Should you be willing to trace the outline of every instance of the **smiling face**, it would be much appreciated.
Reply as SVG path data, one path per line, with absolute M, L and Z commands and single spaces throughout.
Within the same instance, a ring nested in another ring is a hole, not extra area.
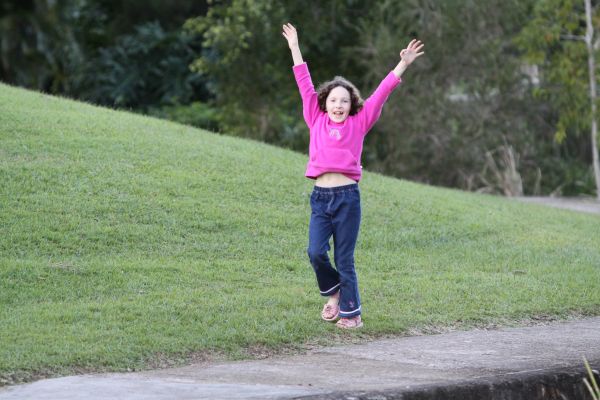
M 327 97 L 326 102 L 326 110 L 329 117 L 333 122 L 341 123 L 347 118 L 350 112 L 351 106 L 351 97 L 349 91 L 345 88 L 341 86 L 337 86 L 330 91 Z

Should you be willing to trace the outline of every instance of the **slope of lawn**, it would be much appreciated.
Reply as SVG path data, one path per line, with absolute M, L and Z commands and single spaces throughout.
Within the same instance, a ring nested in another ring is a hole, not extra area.
M 340 332 L 319 318 L 322 302 L 305 252 L 311 182 L 303 177 L 306 156 L 256 142 L 214 134 L 181 125 L 0 85 L 0 383 L 12 383 L 46 375 L 91 371 L 138 369 L 184 361 L 192 354 L 216 353 L 229 357 L 246 357 L 254 349 L 273 350 L 313 343 L 327 343 L 446 328 L 462 329 L 491 324 L 507 325 L 526 320 L 600 315 L 600 217 L 516 202 L 501 198 L 430 187 L 366 172 L 361 183 L 363 218 L 356 257 L 366 327 L 359 332 Z

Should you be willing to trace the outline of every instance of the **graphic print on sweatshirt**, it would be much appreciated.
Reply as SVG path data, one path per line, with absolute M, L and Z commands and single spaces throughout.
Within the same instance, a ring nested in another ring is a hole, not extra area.
M 339 130 L 335 128 L 333 128 L 329 130 L 329 136 L 336 139 L 337 141 L 341 140 L 341 134 Z

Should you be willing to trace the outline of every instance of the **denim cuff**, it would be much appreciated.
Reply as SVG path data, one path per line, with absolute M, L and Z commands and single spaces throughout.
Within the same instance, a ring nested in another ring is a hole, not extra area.
M 350 311 L 344 311 L 340 310 L 339 313 L 340 317 L 346 318 L 350 318 L 355 317 L 359 315 L 361 315 L 361 307 L 363 306 L 359 306 L 357 309 Z
M 340 283 L 339 283 L 327 291 L 320 291 L 321 295 L 324 296 L 330 296 L 334 294 L 339 291 Z

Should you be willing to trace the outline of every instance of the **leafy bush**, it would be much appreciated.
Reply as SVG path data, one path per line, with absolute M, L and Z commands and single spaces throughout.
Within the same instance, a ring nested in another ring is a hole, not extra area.
M 200 96 L 203 84 L 201 75 L 190 70 L 188 66 L 194 58 L 197 44 L 194 36 L 179 31 L 165 32 L 157 21 L 137 26 L 134 34 L 121 36 L 114 46 L 100 49 L 97 57 L 91 60 L 81 74 L 79 82 L 81 95 L 84 99 L 99 104 L 117 107 L 128 107 L 146 110 L 151 106 L 184 104 Z
M 191 104 L 185 105 L 178 104 L 176 105 L 168 105 L 161 107 L 150 107 L 147 114 L 157 117 L 193 126 L 212 131 L 218 131 L 218 117 L 217 110 L 205 103 L 199 102 L 192 102 Z

